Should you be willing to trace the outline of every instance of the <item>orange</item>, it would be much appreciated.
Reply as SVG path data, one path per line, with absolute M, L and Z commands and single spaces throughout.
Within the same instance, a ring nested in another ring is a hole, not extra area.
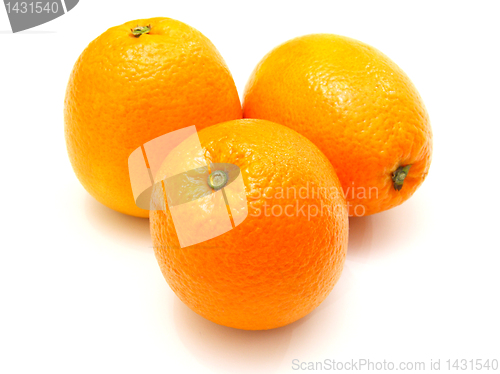
M 161 135 L 187 126 L 196 125 L 198 129 L 224 121 L 241 118 L 241 104 L 231 75 L 223 59 L 212 43 L 197 30 L 181 22 L 167 18 L 153 18 L 133 21 L 109 29 L 89 44 L 76 62 L 68 83 L 64 109 L 66 142 L 70 160 L 77 177 L 88 192 L 99 201 L 109 207 L 120 212 L 141 217 L 148 217 L 149 212 L 136 206 L 133 198 L 128 171 L 128 158 L 131 152 L 144 143 Z
M 326 298 L 341 275 L 347 247 L 348 225 L 347 206 L 337 177 L 331 164 L 317 147 L 303 136 L 285 126 L 262 120 L 231 120 L 199 131 L 202 152 L 209 163 L 226 163 L 236 165 L 241 169 L 249 214 L 243 222 L 228 232 L 204 242 L 181 248 L 174 225 L 170 208 L 151 211 L 150 219 L 151 231 L 156 257 L 167 282 L 180 299 L 198 314 L 221 325 L 250 330 L 270 329 L 286 325 L 299 319 L 313 310 Z M 187 171 L 191 168 L 190 162 L 174 154 L 169 163 Z M 162 208 L 164 196 L 162 188 L 156 187 L 153 193 L 153 207 Z M 188 194 L 199 188 L 209 190 L 210 186 L 186 185 L 184 192 Z M 203 218 L 210 227 L 210 211 Z
M 374 48 L 356 40 L 341 36 L 326 34 L 318 34 L 299 37 L 284 43 L 273 50 L 262 59 L 253 72 L 247 84 L 244 95 L 243 113 L 245 118 L 261 118 L 285 125 L 297 131 L 311 140 L 321 149 L 332 163 L 342 184 L 349 206 L 350 215 L 369 215 L 395 207 L 411 197 L 427 176 L 431 160 L 432 146 L 432 135 L 428 115 L 421 97 L 407 75 L 386 56 Z

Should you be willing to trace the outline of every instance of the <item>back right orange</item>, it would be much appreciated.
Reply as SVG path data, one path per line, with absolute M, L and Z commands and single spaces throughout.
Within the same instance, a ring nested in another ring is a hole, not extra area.
M 430 166 L 432 150 L 432 134 L 428 115 L 420 95 L 406 74 L 386 56 L 374 48 L 356 40 L 331 34 L 314 34 L 293 39 L 275 48 L 257 65 L 246 86 L 243 105 L 244 117 L 270 120 L 290 127 L 308 138 L 319 147 L 332 163 L 342 184 L 349 206 L 349 214 L 358 216 L 369 215 L 395 207 L 409 198 L 426 178 Z

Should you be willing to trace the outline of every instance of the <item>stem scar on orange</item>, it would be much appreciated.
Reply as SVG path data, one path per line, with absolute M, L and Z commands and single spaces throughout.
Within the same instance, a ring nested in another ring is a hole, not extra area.
M 421 97 L 407 75 L 393 62 L 378 50 L 354 39 L 330 34 L 316 34 L 296 38 L 277 47 L 263 58 L 253 72 L 247 84 L 244 95 L 243 113 L 245 118 L 258 118 L 270 120 L 290 127 L 308 138 L 320 148 L 332 163 L 342 184 L 349 206 L 350 215 L 369 215 L 395 207 L 411 197 L 427 176 L 431 161 L 432 147 L 432 134 L 428 115 Z
M 194 125 L 199 129 L 224 121 L 241 118 L 241 105 L 233 79 L 222 57 L 212 43 L 197 30 L 181 22 L 167 18 L 153 18 L 133 21 L 109 29 L 89 44 L 78 59 L 74 67 L 67 87 L 64 110 L 66 143 L 70 160 L 77 177 L 88 192 L 100 202 L 119 212 L 141 217 L 149 217 L 149 211 L 136 207 L 129 180 L 128 157 L 133 150 L 152 139 L 178 129 Z

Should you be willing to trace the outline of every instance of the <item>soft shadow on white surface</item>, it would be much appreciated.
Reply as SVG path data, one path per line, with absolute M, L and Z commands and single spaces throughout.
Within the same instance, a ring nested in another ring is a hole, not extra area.
M 141 250 L 153 252 L 149 227 L 149 218 L 140 218 L 127 215 L 117 212 L 103 205 L 87 194 L 85 202 L 85 213 L 88 220 L 94 228 L 103 235 L 119 242 L 126 246 Z
M 348 269 L 344 269 L 344 273 L 332 292 L 322 304 L 311 313 L 299 320 L 289 325 L 276 329 L 261 331 L 246 331 L 222 326 L 214 323 L 200 316 L 191 310 L 175 296 L 173 316 L 179 339 L 200 363 L 215 372 L 234 373 L 274 373 L 284 366 L 292 365 L 290 357 L 305 353 L 317 344 L 330 343 L 334 338 L 342 320 L 341 298 L 349 291 L 352 274 Z
M 349 235 L 348 250 L 346 258 L 354 261 L 366 263 L 372 250 L 373 232 L 373 216 L 366 217 L 349 217 Z
M 215 324 L 198 315 L 177 299 L 174 305 L 174 317 L 178 333 L 181 341 L 202 364 L 218 372 L 222 371 L 230 373 L 254 373 L 261 372 L 272 373 L 278 368 L 284 357 L 291 340 L 293 331 L 306 321 L 303 319 L 282 328 L 263 331 L 248 331 L 235 329 Z
M 347 260 L 363 263 L 370 262 L 370 259 L 387 257 L 400 250 L 404 250 L 410 240 L 419 236 L 427 218 L 425 208 L 420 206 L 425 204 L 419 202 L 417 197 L 400 206 L 387 211 L 364 217 L 349 217 L 349 241 L 347 255 Z

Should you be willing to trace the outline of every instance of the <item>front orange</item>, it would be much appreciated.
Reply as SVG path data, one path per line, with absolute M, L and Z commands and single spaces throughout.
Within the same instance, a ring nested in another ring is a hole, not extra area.
M 347 246 L 348 226 L 347 206 L 337 177 L 331 164 L 316 146 L 304 137 L 287 127 L 263 120 L 236 120 L 209 127 L 198 133 L 207 162 L 233 164 L 240 168 L 248 204 L 248 216 L 242 223 L 224 234 L 198 244 L 181 248 L 170 209 L 153 211 L 150 216 L 151 230 L 156 257 L 166 280 L 180 299 L 196 312 L 208 319 L 222 325 L 249 330 L 271 329 L 289 324 L 308 314 L 326 298 L 341 275 Z M 181 170 L 188 170 L 185 159 L 172 157 L 169 162 Z M 154 190 L 153 201 L 161 201 L 165 196 L 161 187 Z M 198 223 L 203 218 L 209 225 L 210 212 L 205 212 L 206 217 L 191 217 Z

